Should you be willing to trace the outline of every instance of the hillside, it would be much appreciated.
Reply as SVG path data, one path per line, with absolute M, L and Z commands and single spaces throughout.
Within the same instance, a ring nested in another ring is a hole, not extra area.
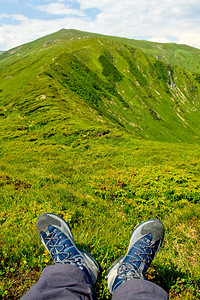
M 0 224 L 3 234 L 0 244 L 1 268 L 0 296 L 4 299 L 19 299 L 38 277 L 43 267 L 51 262 L 36 234 L 35 222 L 39 214 L 47 211 L 60 214 L 70 223 L 75 240 L 79 246 L 92 253 L 100 263 L 102 271 L 95 289 L 98 299 L 110 299 L 105 280 L 106 269 L 118 257 L 124 255 L 131 232 L 137 223 L 148 218 L 160 218 L 164 223 L 166 230 L 165 240 L 163 246 L 147 274 L 148 279 L 157 283 L 169 291 L 171 299 L 199 299 L 200 274 L 199 269 L 200 259 L 199 255 L 200 179 L 199 124 L 200 74 L 199 70 L 200 50 L 183 45 L 162 44 L 105 36 L 72 30 L 61 31 L 8 51 L 0 55 L 0 158 L 0 201 L 1 205 Z
M 138 49 L 130 47 L 125 44 L 104 39 L 89 37 L 77 32 L 74 38 L 61 38 L 66 35 L 58 33 L 24 46 L 16 48 L 1 56 L 1 82 L 0 93 L 1 105 L 6 117 L 13 108 L 28 119 L 30 114 L 27 110 L 27 104 L 32 116 L 39 110 L 48 111 L 55 105 L 65 107 L 73 105 L 70 97 L 76 98 L 77 101 L 105 119 L 124 128 L 139 138 L 171 142 L 184 142 L 199 144 L 199 100 L 200 90 L 199 75 L 191 73 L 185 69 L 168 64 L 146 55 Z M 85 113 L 85 123 L 91 113 Z M 66 31 L 67 36 L 73 36 L 73 34 Z M 30 100 L 26 102 L 26 94 Z M 95 121 L 99 122 L 97 116 Z

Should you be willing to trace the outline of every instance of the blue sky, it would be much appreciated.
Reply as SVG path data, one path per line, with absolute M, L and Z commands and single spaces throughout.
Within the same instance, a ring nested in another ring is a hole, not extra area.
M 56 0 L 29 0 L 25 1 L 17 0 L 0 0 L 0 50 L 7 50 L 64 28 L 69 29 L 69 28 L 110 35 L 121 36 L 136 39 L 141 39 L 159 42 L 173 42 L 190 45 L 195 47 L 200 48 L 200 0 L 139 0 L 78 0 L 74 1 Z

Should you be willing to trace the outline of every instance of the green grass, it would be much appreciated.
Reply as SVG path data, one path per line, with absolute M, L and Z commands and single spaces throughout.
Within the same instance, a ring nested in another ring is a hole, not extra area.
M 168 291 L 171 299 L 199 299 L 200 271 L 199 243 L 200 227 L 199 223 L 200 213 L 199 199 L 200 195 L 199 105 L 198 101 L 200 87 L 195 75 L 190 70 L 167 64 L 125 44 L 95 35 L 91 38 L 83 38 L 87 34 L 74 31 L 63 31 L 23 46 L 14 53 L 0 55 L 1 82 L 0 87 L 0 133 L 0 190 L 0 226 L 2 234 L 0 242 L 0 294 L 3 299 L 19 299 L 38 279 L 43 268 L 51 263 L 50 257 L 42 245 L 36 232 L 35 223 L 40 214 L 47 211 L 58 214 L 70 223 L 77 246 L 91 252 L 101 265 L 101 271 L 95 290 L 98 299 L 110 299 L 105 278 L 106 270 L 114 260 L 126 253 L 130 235 L 136 224 L 148 218 L 160 218 L 164 223 L 166 232 L 163 245 L 146 276 L 150 280 L 158 284 Z M 175 45 L 167 46 L 178 49 Z
M 76 136 L 70 146 L 58 143 L 50 137 L 33 141 L 23 139 L 16 144 L 15 138 L 5 142 L 0 165 L 1 203 L 0 223 L 1 229 L 4 233 L 1 240 L 1 295 L 6 299 L 17 299 L 35 282 L 44 266 L 48 265 L 51 261 L 40 242 L 35 229 L 35 223 L 38 216 L 42 213 L 47 211 L 57 213 L 63 217 L 70 223 L 75 240 L 78 246 L 91 252 L 100 263 L 102 270 L 99 280 L 95 288 L 98 299 L 109 299 L 108 293 L 104 276 L 109 265 L 119 256 L 125 254 L 131 232 L 137 223 L 148 218 L 160 218 L 164 223 L 166 229 L 165 242 L 146 277 L 159 284 L 171 293 L 172 299 L 179 299 L 188 295 L 188 299 L 197 299 L 200 276 L 199 269 L 199 219 L 200 215 L 199 200 L 199 188 L 200 184 L 199 171 L 199 150 L 197 146 L 160 143 L 135 140 L 129 135 L 116 131 L 100 136 L 89 131 L 86 138 Z

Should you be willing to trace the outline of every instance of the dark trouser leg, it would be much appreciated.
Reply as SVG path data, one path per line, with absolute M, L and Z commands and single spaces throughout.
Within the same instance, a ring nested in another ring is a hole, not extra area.
M 33 285 L 29 291 L 20 299 L 25 300 L 44 300 L 48 299 L 61 300 L 67 299 L 74 300 L 79 300 L 77 299 L 86 300 L 93 299 L 92 294 L 93 296 L 93 290 L 90 281 L 86 275 L 82 270 L 75 266 L 68 264 L 54 264 L 56 265 L 51 265 L 47 267 L 43 270 L 39 279 L 37 283 Z
M 166 300 L 168 299 L 168 295 L 166 291 L 165 291 L 160 287 L 153 283 L 149 281 L 140 279 L 132 279 L 134 280 L 129 280 L 124 283 L 116 289 L 113 293 L 113 295 L 112 299 L 115 300 Z

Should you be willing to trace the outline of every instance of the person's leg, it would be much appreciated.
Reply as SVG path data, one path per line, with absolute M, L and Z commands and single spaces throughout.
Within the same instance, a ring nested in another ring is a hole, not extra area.
M 141 279 L 132 279 L 134 280 L 129 280 L 125 282 L 115 290 L 114 290 L 112 299 L 115 300 L 124 300 L 122 299 L 131 300 L 167 300 L 168 296 L 167 292 L 160 287 L 153 283 L 149 281 Z
M 123 257 L 118 259 L 111 267 L 107 275 L 108 285 L 109 290 L 113 295 L 113 300 L 125 299 L 128 300 L 164 300 L 168 299 L 168 295 L 163 289 L 151 282 L 144 280 L 144 275 L 149 267 L 152 261 L 158 252 L 161 246 L 164 236 L 164 228 L 163 224 L 160 220 L 152 219 L 146 221 L 142 223 L 134 229 L 130 239 L 129 246 L 126 255 Z
M 93 293 L 93 289 L 90 281 L 84 272 L 75 266 L 67 264 L 55 264 L 47 267 L 43 270 L 39 279 L 37 283 L 33 285 L 29 291 L 20 299 L 25 300 L 34 300 L 38 299 L 40 300 L 51 299 L 60 300 L 64 299 L 77 300 L 79 299 L 84 300 L 94 299 L 92 297 Z
M 49 252 L 54 261 L 54 264 L 45 268 L 42 273 L 38 281 L 22 298 L 24 300 L 28 300 L 39 299 L 37 300 L 54 299 L 58 300 L 67 299 L 85 299 L 83 300 L 92 299 L 93 293 L 93 286 L 96 281 L 99 270 L 96 260 L 88 253 L 84 251 L 80 251 L 75 244 L 68 224 L 61 218 L 53 214 L 45 213 L 38 217 L 36 225 L 38 233 L 45 247 Z

